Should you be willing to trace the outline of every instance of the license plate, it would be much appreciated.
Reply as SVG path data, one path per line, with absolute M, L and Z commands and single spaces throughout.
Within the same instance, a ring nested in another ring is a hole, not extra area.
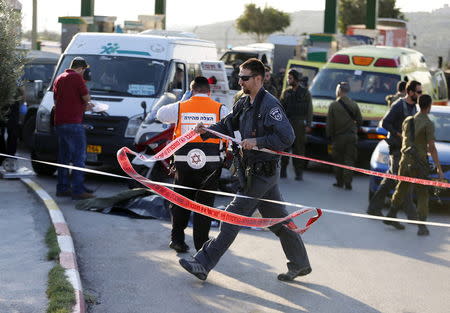
M 86 161 L 89 162 L 98 162 L 98 154 L 92 153 L 87 153 Z
M 87 153 L 91 153 L 100 154 L 102 153 L 102 146 L 96 145 L 87 145 Z
M 332 145 L 330 144 L 327 145 L 327 150 L 328 154 L 332 154 Z

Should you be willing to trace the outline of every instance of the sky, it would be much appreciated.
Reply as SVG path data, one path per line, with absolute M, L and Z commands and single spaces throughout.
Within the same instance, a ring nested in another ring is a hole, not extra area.
M 216 0 L 167 0 L 166 9 L 167 16 L 166 21 L 167 29 L 179 29 L 184 26 L 191 27 L 235 19 L 242 14 L 246 3 L 253 3 L 259 6 L 267 5 L 286 12 L 294 12 L 302 10 L 324 10 L 326 0 L 253 0 L 249 1 L 235 0 L 220 1 Z M 154 15 L 154 0 L 126 0 L 126 2 L 114 0 L 95 0 L 95 15 L 117 16 L 116 23 L 123 24 L 123 20 L 137 20 L 137 15 Z M 81 0 L 37 0 L 38 12 L 38 31 L 49 30 L 60 32 L 62 26 L 58 22 L 58 16 L 80 16 Z M 442 7 L 446 4 L 450 4 L 450 0 L 397 0 L 397 6 L 404 12 L 431 11 Z M 32 0 L 20 0 L 23 6 L 23 30 L 31 30 L 32 16 Z

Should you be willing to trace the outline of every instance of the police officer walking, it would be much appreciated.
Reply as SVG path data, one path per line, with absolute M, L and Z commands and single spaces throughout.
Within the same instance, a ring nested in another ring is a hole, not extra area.
M 262 198 L 276 200 L 282 200 L 278 184 L 279 180 L 279 156 L 258 151 L 252 148 L 266 148 L 276 150 L 283 150 L 290 146 L 294 139 L 293 130 L 283 111 L 277 99 L 262 88 L 264 76 L 264 65 L 260 60 L 252 58 L 240 65 L 239 82 L 247 96 L 239 100 L 235 105 L 232 112 L 224 119 L 209 128 L 233 137 L 238 132 L 243 140 L 241 144 L 242 150 L 234 146 L 238 167 L 242 177 L 242 185 L 238 194 L 252 198 L 235 197 L 227 207 L 225 211 L 247 216 L 251 216 L 257 208 L 264 218 L 284 217 L 288 214 L 283 205 L 267 202 L 260 202 L 254 198 Z M 234 241 L 241 227 L 223 222 L 217 237 L 209 240 L 192 259 L 179 259 L 182 267 L 201 280 L 206 280 L 209 271 L 213 269 L 223 255 Z M 289 281 L 299 276 L 307 275 L 311 272 L 311 268 L 305 247 L 299 235 L 281 224 L 276 224 L 269 229 L 280 238 L 281 244 L 288 261 L 288 272 L 278 275 L 278 280 Z M 197 132 L 201 133 L 203 138 L 211 137 L 200 123 L 196 128 Z
M 428 95 L 421 95 L 418 100 L 421 111 L 412 116 L 407 117 L 403 123 L 402 128 L 402 139 L 401 157 L 399 167 L 399 175 L 403 176 L 428 179 L 429 170 L 427 152 L 430 152 L 437 170 L 440 179 L 444 179 L 444 175 L 439 160 L 437 151 L 435 145 L 435 130 L 434 123 L 428 118 L 432 103 L 432 98 Z M 410 187 L 411 183 L 399 180 L 392 198 L 390 210 L 387 217 L 396 217 L 398 211 L 407 196 L 411 191 Z M 414 185 L 417 192 L 417 199 L 418 219 L 421 221 L 426 221 L 428 213 L 428 203 L 429 197 L 428 190 L 428 186 L 420 185 Z M 427 226 L 418 224 L 418 235 L 423 236 L 430 235 Z M 391 225 L 399 229 L 404 229 L 404 227 L 398 227 L 398 225 L 403 226 L 397 222 L 384 221 L 385 224 Z M 414 213 L 407 217 L 411 219 L 417 219 Z
M 220 155 L 221 139 L 209 139 L 205 141 L 198 137 L 187 144 L 174 154 L 175 168 L 175 184 L 200 189 L 204 189 L 206 183 L 209 190 L 217 190 L 220 173 L 221 161 Z M 195 127 L 198 121 L 202 121 L 207 125 L 213 124 L 228 114 L 228 108 L 209 98 L 210 88 L 208 81 L 205 77 L 196 77 L 191 84 L 192 97 L 186 101 L 170 104 L 159 109 L 156 116 L 158 120 L 164 123 L 176 123 L 173 139 L 181 136 L 188 131 Z M 171 205 L 172 221 L 171 241 L 169 247 L 180 253 L 187 252 L 190 248 L 185 242 L 185 235 L 184 231 L 188 224 L 191 211 L 175 205 Z M 209 238 L 211 218 L 194 212 L 193 221 L 193 237 L 195 247 L 198 251 Z M 214 194 L 175 187 L 174 191 L 200 203 L 210 206 L 214 206 Z
M 312 113 L 312 98 L 310 93 L 307 88 L 300 83 L 302 74 L 292 68 L 288 74 L 288 82 L 289 86 L 282 93 L 280 101 L 294 130 L 295 136 L 294 142 L 291 148 L 293 154 L 300 155 L 305 155 L 306 133 L 311 131 Z M 295 180 L 303 180 L 303 175 L 304 161 L 296 158 L 292 160 L 295 170 Z M 282 157 L 281 176 L 283 178 L 287 177 L 287 167 L 289 163 L 289 157 Z
M 422 92 L 422 85 L 417 81 L 412 80 L 407 83 L 406 88 L 407 96 L 403 98 L 399 98 L 391 107 L 382 120 L 382 127 L 389 132 L 387 142 L 389 146 L 390 164 L 389 169 L 389 173 L 394 174 L 398 174 L 399 163 L 401 154 L 400 151 L 402 143 L 402 124 L 406 117 L 411 116 L 417 113 L 416 105 L 418 97 Z M 368 214 L 381 216 L 382 215 L 381 211 L 384 205 L 385 199 L 389 192 L 396 186 L 396 181 L 390 179 L 384 178 L 380 184 L 378 189 L 370 200 L 367 212 Z M 405 211 L 410 213 L 415 211 L 415 207 L 412 199 L 412 195 L 410 193 L 408 197 L 404 202 Z M 392 221 L 392 226 L 401 228 L 404 226 Z
M 330 104 L 328 112 L 326 129 L 327 137 L 331 138 L 332 144 L 332 156 L 335 162 L 349 166 L 353 166 L 357 157 L 357 150 L 358 130 L 362 123 L 362 118 L 360 110 L 358 106 L 348 95 L 350 88 L 347 82 L 342 82 L 337 85 L 336 92 L 337 99 Z M 352 189 L 352 171 L 343 169 L 339 167 L 334 168 L 336 178 L 336 182 L 332 185 L 339 188 L 345 187 L 348 191 Z

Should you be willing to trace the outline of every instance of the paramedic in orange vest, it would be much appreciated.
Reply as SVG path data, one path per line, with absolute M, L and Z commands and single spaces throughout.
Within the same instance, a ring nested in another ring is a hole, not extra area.
M 199 137 L 188 143 L 174 154 L 175 168 L 175 184 L 200 189 L 217 190 L 222 162 L 221 154 L 222 144 L 219 139 L 208 139 L 204 141 Z M 206 78 L 199 76 L 194 79 L 191 84 L 192 97 L 188 100 L 167 105 L 159 109 L 156 116 L 158 120 L 164 123 L 176 123 L 173 139 L 179 137 L 188 131 L 194 128 L 197 123 L 201 122 L 208 125 L 214 124 L 228 114 L 228 109 L 224 106 L 210 98 L 210 86 Z M 189 247 L 185 242 L 185 236 L 184 231 L 188 224 L 191 211 L 185 209 L 175 205 L 171 204 L 172 224 L 171 240 L 169 247 L 180 253 L 188 252 Z M 212 219 L 203 215 L 193 212 L 193 237 L 196 250 L 200 249 L 209 238 L 209 232 Z M 179 188 L 175 188 L 174 191 L 204 205 L 214 206 L 214 194 Z

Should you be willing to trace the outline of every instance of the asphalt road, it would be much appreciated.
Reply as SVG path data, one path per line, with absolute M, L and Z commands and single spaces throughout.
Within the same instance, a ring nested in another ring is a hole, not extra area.
M 331 214 L 326 214 L 303 236 L 313 269 L 311 274 L 292 283 L 279 282 L 276 277 L 279 272 L 285 271 L 285 258 L 277 238 L 269 231 L 243 230 L 206 282 L 201 282 L 183 270 L 178 263 L 179 255 L 168 248 L 170 224 L 165 221 L 140 219 L 75 210 L 73 200 L 57 198 L 58 203 L 63 211 L 74 238 L 84 289 L 97 300 L 89 309 L 91 313 L 179 312 L 187 313 L 249 312 L 364 312 L 447 313 L 450 306 L 450 234 L 449 228 L 431 227 L 431 236 L 423 238 L 416 235 L 417 227 L 409 224 L 405 231 L 397 231 L 377 221 Z M 281 188 L 286 201 L 323 208 L 364 213 L 367 206 L 368 176 L 356 176 L 353 191 L 338 190 L 331 186 L 333 179 L 331 173 L 318 169 L 306 171 L 304 182 L 296 182 L 292 178 L 282 181 Z M 88 185 L 97 189 L 97 196 L 109 196 L 126 189 L 124 180 L 89 176 Z M 432 212 L 430 221 L 450 223 L 450 211 Z M 36 179 L 54 197 L 56 177 Z M 187 242 L 192 248 L 192 233 L 189 227 Z M 218 204 L 228 202 L 227 198 L 218 198 Z M 296 219 L 300 224 L 305 219 Z

